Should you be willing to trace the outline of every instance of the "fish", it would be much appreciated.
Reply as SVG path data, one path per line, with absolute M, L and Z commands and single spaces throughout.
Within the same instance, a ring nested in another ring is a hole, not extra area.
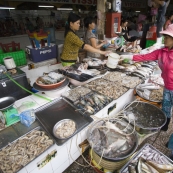
M 129 164 L 128 169 L 129 173 L 137 173 L 134 166 L 130 165 Z
M 170 165 L 166 164 L 160 164 L 156 163 L 153 161 L 148 161 L 147 159 L 146 163 L 147 163 L 153 167 L 160 172 L 163 171 L 161 172 L 166 171 L 172 171 L 173 169 L 173 165 L 169 164 Z
M 151 173 L 159 173 L 156 169 L 149 165 L 150 164 L 145 163 L 146 167 L 147 165 Z
M 141 157 L 140 157 L 137 164 L 137 173 L 142 173 L 142 161 Z

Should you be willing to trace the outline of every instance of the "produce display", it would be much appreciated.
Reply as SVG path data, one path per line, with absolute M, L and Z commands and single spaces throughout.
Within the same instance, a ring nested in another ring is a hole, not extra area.
M 20 138 L 16 141 L 10 144 L 1 150 L 0 151 L 0 169 L 1 169 L 3 173 L 14 173 L 21 169 L 27 164 L 30 162 L 47 149 L 53 144 L 53 140 L 49 138 L 44 131 L 37 130 L 33 130 L 33 131 L 24 136 Z
M 126 92 L 128 91 L 128 88 L 124 87 L 119 83 L 117 82 L 118 83 L 108 81 L 104 79 L 98 79 L 94 80 L 86 84 L 85 87 L 86 87 L 94 91 L 96 91 L 106 96 L 111 98 L 116 99 L 118 98 Z
M 154 173 L 168 173 L 173 171 L 173 164 L 171 160 L 167 158 L 164 154 L 160 152 L 149 144 L 147 144 L 139 151 L 138 151 L 136 155 L 120 170 L 120 173 L 136 173 L 141 172 Z

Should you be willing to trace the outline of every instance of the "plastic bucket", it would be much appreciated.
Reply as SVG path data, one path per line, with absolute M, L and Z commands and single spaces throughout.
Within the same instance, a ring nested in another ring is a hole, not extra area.
M 110 53 L 108 56 L 107 65 L 106 63 L 107 67 L 115 69 L 113 68 L 116 68 L 119 61 L 120 57 L 118 54 L 114 53 Z

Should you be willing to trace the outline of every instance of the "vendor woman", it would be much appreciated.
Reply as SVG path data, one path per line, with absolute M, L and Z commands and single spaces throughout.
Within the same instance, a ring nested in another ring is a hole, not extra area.
M 137 37 L 135 36 L 131 37 L 130 35 L 129 37 L 127 25 L 128 25 L 128 20 L 124 19 L 121 21 L 120 32 L 121 32 L 125 34 L 123 36 L 126 41 L 131 42 L 132 42 L 132 46 L 135 47 L 136 45 Z
M 80 48 L 81 48 L 87 51 L 94 53 L 103 54 L 101 55 L 105 55 L 109 52 L 98 50 L 100 49 L 93 48 L 93 47 L 89 45 L 84 43 L 76 34 L 75 32 L 79 30 L 80 24 L 80 16 L 76 15 L 76 14 L 71 12 L 68 17 L 68 20 L 65 27 L 65 40 L 62 53 L 61 56 L 61 62 L 63 66 L 69 66 L 73 64 L 77 61 L 78 57 L 78 52 Z
M 173 24 L 170 24 L 166 30 L 160 32 L 164 37 L 164 43 L 165 47 L 154 51 L 151 53 L 143 55 L 122 55 L 121 58 L 124 59 L 130 59 L 134 61 L 153 61 L 158 60 L 158 62 L 159 66 L 162 71 L 162 77 L 164 81 L 164 85 L 165 85 L 163 94 L 162 109 L 163 111 L 167 117 L 167 123 L 162 128 L 163 131 L 167 131 L 170 120 L 172 115 L 173 97 Z
M 95 21 L 96 20 L 92 17 L 89 16 L 84 19 L 84 24 L 87 30 L 86 31 L 84 37 L 86 45 L 87 44 L 88 44 L 97 49 L 100 49 L 103 45 L 107 43 L 106 41 L 101 41 L 101 44 L 98 44 L 98 39 L 97 41 L 95 34 L 91 31 L 94 30 L 96 26 Z M 100 54 L 93 52 L 95 53 L 88 51 L 87 52 L 87 57 L 98 58 L 100 57 Z

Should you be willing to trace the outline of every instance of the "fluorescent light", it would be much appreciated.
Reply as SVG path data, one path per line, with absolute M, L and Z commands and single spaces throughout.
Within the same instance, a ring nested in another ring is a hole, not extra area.
M 65 10 L 70 11 L 74 9 L 70 8 L 57 8 L 57 10 L 63 10 L 61 11 Z
M 54 6 L 48 6 L 44 5 L 46 6 L 42 5 L 37 6 L 39 7 L 48 8 L 54 8 Z
M 137 11 L 135 12 L 139 12 L 141 11 Z
M 0 9 L 16 9 L 13 7 L 0 7 Z

